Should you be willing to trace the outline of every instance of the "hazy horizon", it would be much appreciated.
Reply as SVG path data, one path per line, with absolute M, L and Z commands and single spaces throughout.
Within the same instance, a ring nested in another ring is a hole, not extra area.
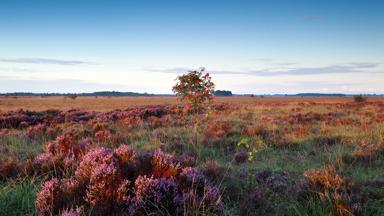
M 219 90 L 229 90 L 236 94 L 280 94 L 311 93 L 384 94 L 384 2 L 371 0 L 365 1 L 350 0 L 298 1 L 212 1 L 126 1 L 86 0 L 48 1 L 6 0 L 0 2 L 0 92 L 67 93 L 93 92 L 98 91 L 144 92 L 170 95 L 176 76 L 190 70 L 205 66 Z

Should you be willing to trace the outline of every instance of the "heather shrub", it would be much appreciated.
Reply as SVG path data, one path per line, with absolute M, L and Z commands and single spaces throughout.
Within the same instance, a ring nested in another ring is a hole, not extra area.
M 122 145 L 114 150 L 107 148 L 100 147 L 90 151 L 83 156 L 73 176 L 69 179 L 58 180 L 54 179 L 45 183 L 38 195 L 36 206 L 41 214 L 61 211 L 66 214 L 79 210 L 67 209 L 74 206 L 82 206 L 81 212 L 93 214 L 106 214 L 123 213 L 136 215 L 151 214 L 162 214 L 179 215 L 185 212 L 219 212 L 223 210 L 223 204 L 219 190 L 206 179 L 202 172 L 190 167 L 184 167 L 171 155 L 165 153 L 158 149 L 154 153 L 138 152 L 128 145 Z M 50 200 L 52 204 L 46 205 Z
M 266 138 L 269 134 L 267 127 L 259 125 L 257 126 L 248 126 L 245 131 L 245 135 L 252 136 L 257 136 L 261 137 Z
M 39 136 L 43 136 L 47 129 L 47 126 L 43 123 L 38 124 L 33 126 L 28 127 L 26 133 L 28 137 L 33 138 Z
M 230 134 L 232 127 L 233 126 L 229 123 L 231 122 L 221 121 L 212 121 L 207 123 L 207 126 L 204 133 L 205 139 L 214 141 L 219 139 L 226 138 L 226 137 L 232 135 Z
M 79 165 L 75 173 L 76 176 L 79 181 L 83 183 L 87 183 L 91 180 L 91 176 L 94 171 L 98 165 L 102 165 L 104 164 L 108 165 L 113 164 L 117 164 L 117 159 L 114 155 L 112 150 L 107 148 L 101 147 L 88 152 L 86 155 L 84 155 L 82 160 Z
M 76 94 L 71 94 L 67 95 L 67 97 L 73 100 L 74 100 L 78 97 L 77 96 Z
M 134 161 L 136 157 L 136 150 L 131 146 L 127 146 L 129 145 L 121 144 L 117 149 L 116 147 L 115 152 L 120 161 L 120 163 L 129 165 L 128 164 L 128 163 Z
M 352 159 L 354 160 L 371 163 L 373 161 L 384 157 L 384 142 L 383 129 L 379 127 L 375 127 L 362 134 L 362 137 L 358 140 L 358 144 L 356 145 L 355 149 L 352 153 Z
M 72 156 L 76 158 L 77 158 L 83 155 L 89 146 L 90 144 L 88 140 L 79 140 L 77 136 L 72 133 L 66 133 L 56 138 L 55 142 L 51 143 L 46 146 L 46 153 L 50 153 L 53 155 Z
M 186 167 L 192 167 L 196 165 L 196 158 L 188 154 L 182 154 L 178 156 L 177 155 L 176 159 L 180 164 L 181 166 Z
M 119 171 L 117 167 L 119 165 L 112 163 L 101 163 L 92 169 L 89 184 L 87 190 L 85 199 L 91 207 L 93 211 L 103 213 L 112 210 L 115 205 L 121 199 L 118 199 L 118 191 L 127 191 L 126 187 L 130 184 L 121 181 L 121 177 Z
M 83 210 L 83 208 L 81 207 L 75 207 L 77 208 L 73 208 L 67 209 L 61 212 L 61 216 L 79 216 L 84 215 Z
M 0 160 L 0 180 L 5 180 L 3 179 L 9 178 L 16 177 L 20 171 L 20 168 L 16 158 L 11 157 L 13 158 L 8 158 L 4 160 Z
M 202 172 L 201 172 L 194 168 L 188 167 L 184 168 L 183 168 L 181 173 L 180 174 L 179 178 L 180 182 L 180 186 L 187 189 L 192 188 L 201 192 L 204 188 L 206 181 L 205 177 Z
M 347 138 L 343 136 L 322 136 L 318 137 L 315 137 L 313 141 L 314 143 L 315 144 L 319 146 L 332 146 L 338 144 L 344 144 L 347 140 Z
M 173 178 L 156 178 L 143 176 L 139 176 L 136 180 L 134 189 L 135 193 L 134 203 L 131 210 L 133 212 L 136 214 L 142 214 L 155 213 L 165 215 L 177 215 L 181 213 L 181 209 L 182 199 L 181 195 L 178 190 L 176 182 Z
M 102 129 L 104 130 L 100 130 L 95 133 L 95 137 L 98 142 L 104 142 L 111 141 L 113 139 L 113 135 L 111 133 L 108 129 Z
M 222 181 L 222 180 L 228 171 L 216 161 L 214 160 L 208 160 L 203 164 L 202 171 L 206 177 L 210 179 L 211 181 L 215 182 L 219 183 L 218 182 Z
M 43 153 L 35 157 L 33 164 L 36 172 L 44 173 L 53 170 L 74 171 L 79 163 L 79 159 L 83 156 L 89 147 L 91 143 L 87 140 L 78 140 L 78 137 L 71 133 L 65 133 L 64 135 L 58 136 L 54 142 L 51 142 L 46 145 Z
M 182 170 L 179 177 L 180 185 L 183 191 L 184 207 L 184 214 L 189 215 L 194 215 L 205 214 L 208 212 L 222 212 L 224 208 L 221 196 L 217 188 L 212 186 L 207 180 L 202 172 L 194 168 L 187 167 Z
M 361 95 L 356 95 L 353 97 L 354 101 L 360 103 L 361 102 L 365 102 L 366 100 L 366 99 L 363 95 L 359 94 Z
M 234 127 L 234 123 L 229 121 L 213 120 L 212 120 L 208 122 L 206 127 L 203 133 L 203 138 L 202 143 L 207 146 L 212 147 L 218 147 L 232 151 L 235 147 L 236 142 L 237 143 L 238 135 L 240 134 Z
M 154 152 L 154 153 L 152 157 L 152 170 L 153 174 L 157 177 L 166 177 L 175 176 L 177 172 L 178 173 L 180 168 L 180 164 L 174 159 L 172 155 L 164 153 L 159 149 Z
M 39 215 L 52 214 L 57 213 L 60 208 L 62 207 L 63 203 L 63 191 L 61 186 L 61 182 L 57 179 L 52 179 L 50 180 L 45 182 L 41 189 L 37 194 L 36 202 L 36 206 L 39 211 Z
M 243 163 L 247 162 L 247 161 L 249 157 L 249 155 L 247 151 L 239 151 L 235 153 L 234 158 L 237 163 Z
M 264 141 L 267 145 L 272 146 L 276 148 L 283 148 L 294 144 L 291 137 L 288 136 L 287 133 L 284 128 L 276 127 L 278 128 L 275 128 L 268 130 L 268 135 L 265 137 L 263 137 Z
M 306 171 L 304 174 L 308 179 L 310 183 L 317 187 L 322 191 L 327 194 L 329 191 L 333 191 L 340 187 L 342 185 L 343 181 L 343 180 L 340 175 L 338 175 L 335 169 L 335 167 L 331 166 L 327 166 L 322 169 Z
M 303 174 L 307 177 L 308 182 L 306 186 L 304 183 L 304 191 L 306 195 L 306 199 L 311 196 L 319 199 L 323 202 L 332 202 L 332 210 L 335 215 L 353 215 L 354 213 L 358 214 L 361 209 L 361 203 L 360 192 L 356 190 L 352 182 L 344 180 L 336 171 L 334 166 L 327 166 L 320 169 L 307 171 Z

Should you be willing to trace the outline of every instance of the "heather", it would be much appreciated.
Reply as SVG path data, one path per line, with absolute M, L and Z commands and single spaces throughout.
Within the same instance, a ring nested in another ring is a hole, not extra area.
M 50 109 L 37 111 L 17 110 L 0 113 L 0 207 L 5 215 L 39 214 L 44 215 L 275 215 L 383 215 L 384 203 L 384 104 L 380 98 L 368 98 L 360 103 L 349 97 L 330 100 L 311 98 L 288 98 L 277 99 L 253 97 L 244 97 L 235 102 L 219 103 L 220 98 L 184 115 L 179 114 L 189 104 L 191 109 L 195 107 L 187 101 L 173 105 L 150 105 L 117 110 L 99 111 L 88 109 Z

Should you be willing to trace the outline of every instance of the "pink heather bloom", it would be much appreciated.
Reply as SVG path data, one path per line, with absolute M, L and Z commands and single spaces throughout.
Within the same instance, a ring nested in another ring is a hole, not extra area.
M 47 144 L 45 148 L 45 152 L 56 156 L 63 157 L 71 156 L 78 157 L 84 154 L 86 150 L 89 146 L 90 144 L 88 140 L 76 140 L 76 138 L 71 134 L 66 134 L 64 135 L 58 136 L 54 142 L 50 143 Z
M 33 167 L 39 172 L 44 172 L 42 173 L 49 171 L 53 169 L 55 165 L 55 163 L 54 159 L 52 155 L 47 153 L 43 153 L 43 154 L 38 155 L 34 158 L 33 163 Z
M 64 210 L 61 214 L 61 216 L 80 216 L 84 214 L 82 214 L 83 210 L 83 206 L 79 207 L 77 207 L 73 209 L 74 208 Z
M 41 135 L 45 132 L 47 128 L 45 124 L 43 123 L 39 123 L 39 124 L 32 126 L 28 127 L 27 132 L 26 132 L 28 137 L 32 138 L 40 134 Z
M 195 168 L 189 167 L 185 167 L 187 168 L 183 168 L 182 171 L 179 176 L 179 180 L 180 184 L 183 188 L 188 190 L 189 189 L 193 188 L 198 190 L 202 190 L 204 187 L 206 183 L 206 179 L 202 172 L 199 171 Z
M 114 200 L 116 197 L 116 184 L 119 180 L 118 171 L 114 163 L 107 164 L 103 163 L 98 165 L 92 170 L 90 179 L 90 183 L 88 187 L 87 193 L 85 198 L 88 203 L 95 208 L 102 210 L 109 209 L 113 204 Z
M 111 139 L 112 137 L 112 136 L 109 130 L 107 129 L 103 129 L 105 130 L 101 130 L 95 133 L 95 137 L 100 141 L 106 141 Z
M 42 188 L 37 194 L 36 202 L 36 206 L 39 211 L 40 214 L 43 215 L 48 214 L 46 213 L 51 214 L 57 211 L 61 207 L 62 197 L 62 193 L 61 182 L 57 179 L 55 178 L 45 182 Z
M 75 172 L 75 176 L 61 180 L 55 179 L 45 182 L 42 188 L 37 194 L 36 207 L 41 215 L 56 214 L 62 210 L 62 215 L 76 215 L 88 213 L 86 208 L 92 209 L 92 213 L 101 215 L 112 214 L 125 210 L 128 214 L 140 215 L 147 214 L 164 214 L 179 215 L 183 213 L 183 207 L 187 206 L 194 212 L 198 212 L 202 209 L 206 212 L 213 212 L 220 213 L 223 209 L 223 203 L 218 189 L 208 183 L 204 175 L 198 169 L 190 167 L 182 168 L 172 155 L 163 152 L 159 149 L 152 154 L 148 153 L 136 152 L 134 148 L 127 145 L 122 145 L 114 150 L 101 147 L 92 150 L 83 157 Z M 35 158 L 35 163 L 46 163 L 52 156 L 49 152 Z M 72 209 L 65 209 L 83 203 L 83 207 Z M 139 173 L 145 173 L 151 175 L 149 176 Z
M 163 178 L 157 179 L 152 177 L 148 178 L 147 176 L 139 176 L 135 182 L 135 191 L 136 195 L 135 200 L 136 211 L 148 212 L 155 212 L 161 207 L 160 209 L 166 209 L 172 215 L 179 213 L 181 209 L 182 199 L 181 195 L 178 190 L 176 182 L 173 178 Z
M 79 181 L 84 183 L 88 183 L 85 199 L 95 211 L 103 214 L 113 209 L 117 202 L 128 201 L 128 194 L 123 192 L 128 191 L 129 181 L 124 180 L 121 175 L 120 164 L 118 163 L 118 159 L 111 149 L 103 148 L 98 148 L 85 155 L 76 172 L 76 176 Z
M 128 163 L 128 162 L 133 160 L 136 156 L 136 151 L 133 147 L 123 144 L 116 149 L 115 148 L 115 152 L 117 156 L 122 163 Z
M 79 183 L 76 179 L 72 178 L 68 179 L 67 177 L 66 179 L 62 179 L 61 181 L 63 188 L 64 193 L 69 197 L 77 198 L 81 198 L 81 195 L 83 194 L 82 190 L 82 186 L 84 186 L 79 184 Z
M 153 174 L 157 177 L 168 177 L 176 175 L 180 168 L 180 164 L 176 162 L 172 155 L 170 154 L 163 153 L 160 149 L 157 149 L 154 153 L 152 157 L 152 162 L 151 160 Z
M 211 208 L 217 211 L 221 211 L 224 209 L 224 205 L 219 191 L 217 187 L 209 185 L 207 185 L 204 187 L 204 191 L 203 202 L 208 209 Z
M 121 203 L 125 203 L 127 204 L 131 201 L 131 197 L 130 195 L 134 192 L 130 191 L 130 186 L 131 182 L 128 180 L 123 180 L 117 188 L 116 194 L 116 198 L 117 202 Z
M 113 154 L 113 151 L 109 149 L 103 147 L 99 147 L 89 152 L 85 155 L 84 154 L 83 159 L 80 163 L 75 173 L 76 176 L 79 181 L 84 182 L 82 181 L 88 182 L 94 169 L 101 164 L 115 164 L 117 161 Z

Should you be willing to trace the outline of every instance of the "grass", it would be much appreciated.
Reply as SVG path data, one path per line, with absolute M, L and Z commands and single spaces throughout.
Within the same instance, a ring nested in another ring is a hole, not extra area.
M 41 153 L 43 150 L 43 143 L 45 143 L 45 139 L 43 138 L 31 139 L 24 136 L 19 136 L 15 135 L 17 136 L 12 136 L 0 137 L 0 145 L 4 146 L 6 150 L 4 151 L 0 151 L 0 160 L 8 157 L 13 155 L 17 157 L 19 160 L 23 160 L 31 156 L 34 156 Z
M 12 111 L 20 109 L 25 109 L 37 111 L 41 111 L 49 109 L 58 109 L 63 110 L 76 109 L 80 109 L 98 111 L 108 111 L 116 109 L 124 109 L 128 107 L 139 106 L 167 104 L 175 104 L 175 97 L 169 96 L 137 97 L 77 97 L 75 100 L 63 97 L 54 97 L 0 97 L 0 111 L 6 112 L 7 111 Z M 275 103 L 287 103 L 291 104 L 306 103 L 312 102 L 332 104 L 337 103 L 345 103 L 353 100 L 353 97 L 297 97 L 293 96 L 285 97 L 260 97 L 234 96 L 232 97 L 217 97 L 216 102 L 219 103 L 226 103 L 248 105 L 268 104 Z M 384 99 L 379 97 L 367 97 L 367 101 L 383 101 Z M 270 111 L 266 111 L 267 115 Z
M 40 189 L 41 181 L 37 178 L 31 177 L 33 178 L 25 178 L 17 179 L 12 181 L 4 182 L 0 183 L 0 203 L 1 215 L 24 215 L 28 213 L 33 213 L 35 210 L 35 204 L 36 192 Z

